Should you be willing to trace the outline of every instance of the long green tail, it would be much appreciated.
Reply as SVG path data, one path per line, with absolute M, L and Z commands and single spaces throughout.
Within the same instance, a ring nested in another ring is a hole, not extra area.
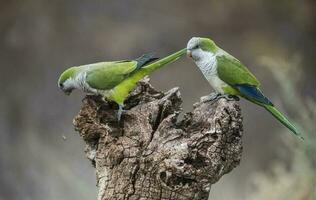
M 183 49 L 178 51 L 168 56 L 158 60 L 158 61 L 153 62 L 145 66 L 142 69 L 138 70 L 142 72 L 140 73 L 145 73 L 145 75 L 147 75 L 156 70 L 160 68 L 165 65 L 175 61 L 185 54 L 186 52 L 186 48 Z
M 112 94 L 110 98 L 114 101 L 120 105 L 122 105 L 125 99 L 128 95 L 131 90 L 133 90 L 136 85 L 137 82 L 154 71 L 170 63 L 175 61 L 185 54 L 186 53 L 186 49 L 182 49 L 182 50 L 176 52 L 168 56 L 151 63 L 144 66 L 138 70 L 129 77 L 127 78 L 113 89 L 112 90 Z
M 303 137 L 294 125 L 286 118 L 284 114 L 283 114 L 279 111 L 273 106 L 271 105 L 267 105 L 261 104 L 261 106 L 262 106 L 276 118 L 280 122 L 289 129 L 290 129 L 293 134 L 294 135 L 298 137 L 303 140 L 305 139 Z
M 294 125 L 288 120 L 286 116 L 276 109 L 268 98 L 263 95 L 263 94 L 258 87 L 250 85 L 244 84 L 240 84 L 235 86 L 235 87 L 240 94 L 239 95 L 256 104 L 263 107 L 269 112 L 280 122 L 290 130 L 292 134 L 296 136 L 303 140 L 305 140 L 304 139 L 300 133 Z

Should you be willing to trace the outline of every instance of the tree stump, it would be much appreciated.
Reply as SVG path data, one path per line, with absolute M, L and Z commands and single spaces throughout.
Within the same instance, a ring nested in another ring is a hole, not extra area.
M 177 119 L 181 111 L 181 96 L 178 88 L 174 88 L 165 93 L 157 91 L 148 83 L 149 79 L 145 79 L 140 82 L 125 102 L 125 110 L 119 123 L 116 118 L 117 107 L 114 103 L 102 101 L 100 97 L 88 96 L 84 98 L 82 108 L 73 121 L 75 128 L 86 143 L 85 152 L 88 158 L 96 169 L 96 174 L 98 191 L 98 200 L 190 200 L 194 199 L 201 200 L 207 199 L 212 184 L 216 183 L 224 174 L 228 173 L 240 163 L 242 151 L 242 119 L 240 107 L 236 102 L 227 100 L 223 98 L 212 102 L 196 103 L 192 112 L 186 113 L 181 121 Z

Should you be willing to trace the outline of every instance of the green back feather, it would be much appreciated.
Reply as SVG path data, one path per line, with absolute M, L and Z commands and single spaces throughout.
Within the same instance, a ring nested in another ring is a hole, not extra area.
M 137 62 L 135 61 L 123 61 L 125 62 L 119 61 L 121 62 L 105 62 L 97 63 L 89 65 L 81 66 L 82 70 L 87 70 L 86 82 L 90 85 L 89 86 L 95 89 L 102 90 L 108 90 L 113 88 L 124 80 L 130 74 L 135 70 L 137 66 Z
M 130 61 L 126 60 L 113 62 L 104 62 L 98 63 L 82 66 L 83 69 L 87 69 L 87 75 L 86 80 L 90 87 L 100 90 L 108 90 L 112 89 L 119 84 L 128 77 L 137 71 L 149 62 L 155 59 L 152 54 L 145 54 L 134 61 Z
M 234 86 L 232 85 L 241 84 L 247 84 L 259 87 L 260 83 L 259 82 L 256 78 L 240 61 L 231 56 L 227 55 L 223 55 L 221 56 L 217 56 L 217 70 L 219 78 L 228 84 Z

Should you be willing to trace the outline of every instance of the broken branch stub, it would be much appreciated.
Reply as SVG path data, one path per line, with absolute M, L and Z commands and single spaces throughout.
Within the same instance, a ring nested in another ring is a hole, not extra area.
M 212 184 L 216 183 L 224 174 L 228 173 L 239 164 L 242 152 L 241 138 L 242 134 L 242 120 L 240 108 L 236 102 L 227 100 L 223 98 L 213 102 L 199 103 L 195 104 L 192 112 L 185 114 L 183 120 L 177 122 L 177 118 L 181 110 L 181 99 L 179 89 L 174 88 L 165 93 L 156 91 L 146 80 L 141 81 L 125 102 L 125 111 L 119 124 L 116 118 L 117 106 L 109 102 L 103 102 L 100 97 L 88 96 L 83 100 L 82 108 L 74 120 L 74 126 L 86 143 L 85 153 L 96 169 L 98 192 L 98 200 L 119 200 L 127 199 L 134 200 L 138 199 L 145 200 L 178 200 L 207 199 Z

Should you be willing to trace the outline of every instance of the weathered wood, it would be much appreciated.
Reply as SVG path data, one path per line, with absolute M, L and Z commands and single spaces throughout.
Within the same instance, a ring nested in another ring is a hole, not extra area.
M 181 121 L 176 121 L 181 109 L 181 99 L 179 89 L 174 88 L 165 93 L 156 91 L 146 80 L 139 83 L 136 89 L 130 95 L 126 102 L 125 111 L 119 124 L 116 119 L 117 105 L 102 101 L 100 97 L 88 96 L 83 100 L 82 108 L 74 120 L 74 126 L 86 143 L 86 155 L 91 160 L 96 171 L 99 200 L 120 200 L 127 199 L 134 200 L 138 199 L 145 200 L 176 200 L 207 199 L 212 184 L 216 182 L 225 174 L 229 172 L 240 163 L 242 148 L 241 138 L 242 134 L 242 119 L 240 109 L 237 103 L 223 98 L 213 102 L 196 103 L 192 112 L 186 113 Z

